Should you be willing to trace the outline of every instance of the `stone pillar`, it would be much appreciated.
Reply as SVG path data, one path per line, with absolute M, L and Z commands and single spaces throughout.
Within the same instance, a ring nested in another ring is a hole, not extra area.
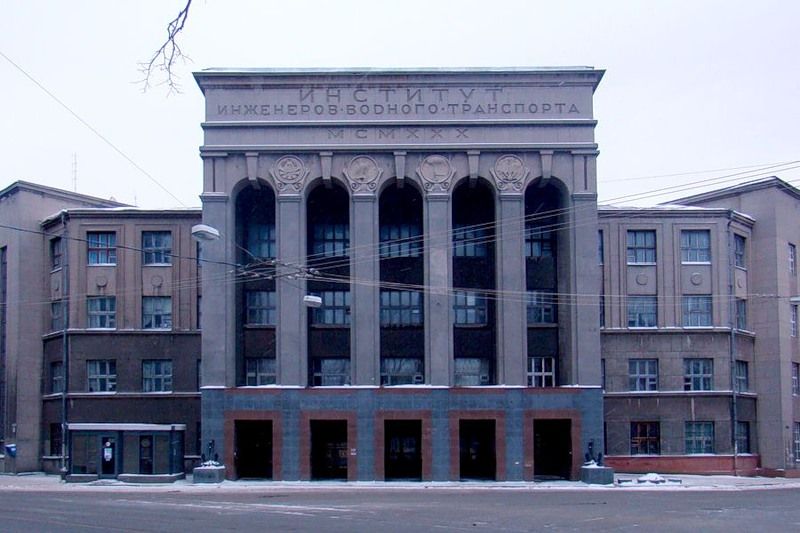
M 452 376 L 452 340 L 453 336 L 452 315 L 452 299 L 450 295 L 452 280 L 451 221 L 449 195 L 427 195 L 426 200 L 425 229 L 426 240 L 425 261 L 425 284 L 427 288 L 425 311 L 425 354 L 426 382 L 433 385 L 451 386 Z
M 279 303 L 276 338 L 278 383 L 282 385 L 306 386 L 308 382 L 307 377 L 307 310 L 302 301 L 305 294 L 303 281 L 295 279 L 290 280 L 285 277 L 278 277 L 276 285 L 276 298 Z M 276 225 L 277 229 L 277 255 L 279 260 L 301 264 L 305 263 L 305 225 L 302 206 L 302 197 L 298 194 L 279 195 L 277 199 Z M 279 265 L 276 270 L 280 274 L 284 268 Z
M 351 353 L 354 381 L 354 385 L 379 385 L 378 373 L 379 355 L 379 287 L 371 281 L 379 281 L 378 240 L 378 214 L 375 194 L 353 194 L 351 229 L 351 279 L 355 280 L 351 285 Z
M 526 377 L 527 346 L 525 265 L 524 248 L 524 196 L 520 194 L 506 194 L 500 193 L 500 209 L 497 222 L 497 256 L 496 256 L 498 288 L 501 295 L 497 302 L 498 330 L 498 384 L 525 386 L 527 382 Z
M 235 255 L 232 250 L 235 242 L 234 226 L 229 224 L 229 198 L 227 194 L 219 192 L 206 192 L 201 195 L 203 206 L 203 223 L 216 228 L 222 237 L 218 240 L 203 242 L 202 247 L 202 305 L 201 330 L 216 333 L 202 335 L 202 387 L 235 387 L 235 347 L 234 340 L 235 314 L 232 308 L 235 274 L 232 270 L 235 263 Z
M 571 244 L 570 293 L 574 295 L 571 320 L 572 330 L 571 357 L 572 373 L 571 380 L 572 384 L 597 386 L 601 386 L 599 318 L 600 270 L 597 254 L 597 199 L 595 193 L 573 193 L 572 198 L 572 215 L 569 226 Z

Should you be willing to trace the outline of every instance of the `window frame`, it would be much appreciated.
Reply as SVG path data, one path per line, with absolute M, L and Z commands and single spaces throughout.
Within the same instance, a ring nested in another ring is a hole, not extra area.
M 751 454 L 751 447 L 750 423 L 747 421 L 737 421 L 735 431 L 735 450 L 737 454 Z
M 681 307 L 682 313 L 682 327 L 687 328 L 708 328 L 714 326 L 713 299 L 711 295 L 683 295 Z
M 247 290 L 245 293 L 245 314 L 244 319 L 245 325 L 249 327 L 270 326 L 275 326 L 277 323 L 277 298 L 275 290 Z
M 734 233 L 734 266 L 746 270 L 747 252 L 747 240 L 744 236 Z
M 147 393 L 160 393 L 173 391 L 173 363 L 172 359 L 144 359 L 141 366 L 142 372 L 142 392 Z
M 403 257 L 419 257 L 422 255 L 423 241 L 423 237 L 420 226 L 415 223 L 405 223 L 385 224 L 381 225 L 379 229 L 379 254 L 381 259 Z
M 798 337 L 798 310 L 799 306 L 796 304 L 790 304 L 790 337 Z
M 488 244 L 491 240 L 492 236 L 489 228 L 484 224 L 473 225 L 471 224 L 454 224 L 452 235 L 452 253 L 453 257 L 462 258 L 484 258 L 489 256 Z
M 556 232 L 550 229 L 546 229 L 528 223 L 525 228 L 525 257 L 537 259 L 546 257 L 550 258 L 555 257 L 556 253 L 557 239 Z
M 164 266 L 172 264 L 172 231 L 168 230 L 148 230 L 142 232 L 141 237 L 142 241 L 142 257 L 143 265 L 152 266 Z M 167 242 L 163 242 L 165 237 Z
M 315 294 L 322 299 L 322 305 L 316 308 L 312 308 L 312 325 L 317 327 L 321 326 L 326 327 L 350 327 L 351 323 L 351 296 L 349 290 L 337 290 L 329 291 L 319 291 Z
M 98 296 L 87 296 L 86 302 L 87 314 L 87 329 L 106 329 L 111 330 L 116 329 L 116 296 Z M 97 310 L 92 308 L 94 303 L 99 304 L 105 302 L 105 306 L 101 305 Z
M 114 266 L 117 264 L 116 249 L 116 231 L 88 231 L 86 234 L 87 250 L 87 266 Z
M 634 392 L 659 391 L 659 362 L 657 358 L 630 358 L 628 361 L 628 390 Z
M 655 265 L 657 262 L 657 232 L 653 229 L 638 229 L 640 230 L 628 229 L 626 235 L 626 261 L 627 265 Z M 651 236 L 652 238 L 652 243 L 649 242 Z
M 792 362 L 791 365 L 791 373 L 792 391 L 792 395 L 796 396 L 800 395 L 800 363 Z
M 481 327 L 488 325 L 488 302 L 486 297 L 480 291 L 466 290 L 455 290 L 452 296 L 453 322 L 454 326 L 461 327 Z
M 395 290 L 381 290 L 379 295 L 380 303 L 380 327 L 384 328 L 413 327 L 419 327 L 424 324 L 423 307 L 423 294 L 419 291 Z
M 527 379 L 528 387 L 541 388 L 552 388 L 557 386 L 556 375 L 557 377 L 556 360 L 555 356 L 545 356 L 535 355 L 527 357 Z
M 711 241 L 711 233 L 709 229 L 682 229 L 680 233 L 681 259 L 681 264 L 711 264 L 712 260 Z M 706 240 L 705 244 L 701 242 L 699 238 L 702 234 Z
M 741 298 L 736 298 L 735 303 L 735 323 L 736 329 L 743 331 L 747 331 L 747 299 Z
M 557 298 L 555 294 L 549 291 L 535 290 L 527 290 L 526 319 L 527 325 L 548 325 L 557 324 L 558 320 L 557 311 Z
M 748 361 L 740 360 L 736 360 L 734 367 L 734 390 L 738 393 L 745 393 L 750 391 L 749 382 L 749 365 Z
M 661 455 L 660 440 L 660 421 L 630 421 L 630 455 Z
M 715 454 L 715 425 L 713 421 L 685 421 L 684 426 L 684 442 L 686 455 Z
M 627 298 L 627 327 L 631 329 L 654 328 L 658 328 L 658 296 L 648 295 L 629 295 Z M 652 321 L 642 319 L 647 318 L 652 314 Z M 641 310 L 644 303 L 648 304 L 646 309 Z M 633 317 L 635 324 L 631 325 Z
M 420 358 L 408 357 L 382 357 L 380 361 L 380 382 L 381 386 L 413 385 L 419 385 L 424 384 L 424 360 Z M 403 367 L 407 365 L 415 368 L 408 368 L 392 369 L 388 366 Z M 389 362 L 395 362 L 396 360 L 397 364 L 390 365 Z
M 257 260 L 271 259 L 277 257 L 277 229 L 275 223 L 269 223 L 251 222 L 246 229 L 246 249 L 248 256 L 248 261 L 254 258 Z
M 256 386 L 275 385 L 277 382 L 277 367 L 275 358 L 267 357 L 263 357 L 251 358 L 245 358 L 245 386 Z
M 349 357 L 319 357 L 311 359 L 311 387 L 332 387 L 351 386 L 352 363 Z M 326 362 L 331 362 L 334 361 L 341 362 L 338 364 L 345 363 L 346 368 L 339 372 L 332 372 L 326 373 L 324 366 Z
M 65 392 L 65 378 L 63 361 L 51 361 L 49 365 L 49 387 L 48 389 L 50 394 L 60 394 Z
M 790 275 L 797 275 L 797 258 L 796 245 L 790 242 L 787 245 L 788 261 L 788 269 Z
M 714 371 L 713 358 L 695 357 L 683 358 L 684 372 L 684 391 L 693 392 L 702 391 L 714 391 Z
M 55 271 L 61 269 L 63 265 L 64 251 L 64 242 L 61 236 L 50 239 L 50 259 L 51 271 Z
M 90 359 L 86 361 L 87 391 L 91 393 L 115 393 L 117 382 L 116 359 Z M 93 388 L 93 382 L 97 384 Z
M 318 222 L 313 224 L 311 236 L 312 236 L 311 251 L 312 258 L 341 257 L 345 257 L 349 256 L 350 240 L 349 222 L 340 223 Z
M 492 360 L 487 357 L 465 357 L 467 358 L 455 357 L 454 361 L 453 382 L 455 387 L 476 386 L 484 386 L 493 384 L 492 367 Z M 465 365 L 465 361 L 469 361 L 474 364 L 477 363 L 478 369 L 477 373 L 466 368 L 458 368 Z
M 172 320 L 172 301 L 171 296 L 142 296 L 142 329 L 149 330 L 160 330 L 165 331 L 172 330 L 173 325 Z M 153 307 L 148 310 L 148 307 L 155 306 L 156 302 L 160 302 L 161 304 L 168 303 L 168 313 L 158 307 Z M 156 325 L 157 321 L 160 325 Z

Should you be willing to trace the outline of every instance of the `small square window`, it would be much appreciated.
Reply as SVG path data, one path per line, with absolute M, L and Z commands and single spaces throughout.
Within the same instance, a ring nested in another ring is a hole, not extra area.
M 488 253 L 488 244 L 493 237 L 489 229 L 479 225 L 471 225 L 457 224 L 453 231 L 453 253 L 454 257 L 487 257 Z
M 553 257 L 555 254 L 555 233 L 551 230 L 539 228 L 532 225 L 527 225 L 525 229 L 525 255 L 530 258 Z
M 714 444 L 715 437 L 714 426 L 714 422 L 703 421 L 701 422 L 685 422 L 685 454 L 713 454 L 715 449 Z
M 658 359 L 629 359 L 629 391 L 657 391 L 659 387 Z
M 115 296 L 91 296 L 87 298 L 87 327 L 93 329 L 114 329 L 116 326 Z
M 143 392 L 167 392 L 172 391 L 172 381 L 173 375 L 172 360 L 166 359 L 162 360 L 144 360 L 142 364 L 142 388 Z
M 652 264 L 656 263 L 656 232 L 653 230 L 627 230 L 627 264 Z
M 247 229 L 247 250 L 250 255 L 249 259 L 255 258 L 262 259 L 273 258 L 277 256 L 276 241 L 276 229 L 274 224 L 262 223 L 251 223 Z
M 487 358 L 482 358 L 476 357 L 474 358 L 455 358 L 455 363 L 454 382 L 455 386 L 479 386 L 492 384 L 491 365 L 491 360 Z
M 552 324 L 557 322 L 556 307 L 556 298 L 554 294 L 548 292 L 538 291 L 528 291 L 527 314 L 527 324 Z
M 408 291 L 382 290 L 380 293 L 380 319 L 381 327 L 421 326 L 423 322 L 422 294 L 418 291 Z
M 681 230 L 681 254 L 683 263 L 707 263 L 711 261 L 711 255 L 710 230 Z
M 350 358 L 313 358 L 311 364 L 312 370 L 311 374 L 312 386 L 343 386 L 350 385 Z
M 322 303 L 321 307 L 312 309 L 312 314 L 313 324 L 320 325 L 350 326 L 350 291 L 322 291 L 318 294 L 322 298 Z
M 528 358 L 528 386 L 533 387 L 554 387 L 556 383 L 555 364 L 555 358 L 551 356 L 534 356 Z
M 630 451 L 631 455 L 660 455 L 660 422 L 630 422 Z
M 171 329 L 172 325 L 171 312 L 172 310 L 170 297 L 150 296 L 144 296 L 142 299 L 142 305 L 143 329 Z
M 327 257 L 343 257 L 348 255 L 349 251 L 349 225 L 345 223 L 344 224 L 328 223 L 318 223 L 313 226 L 312 235 L 312 253 L 316 258 Z
M 424 384 L 424 365 L 422 359 L 416 358 L 386 357 L 388 358 L 381 358 L 381 386 Z
M 116 232 L 87 232 L 87 243 L 88 257 L 87 261 L 89 265 L 116 265 Z
M 274 385 L 276 382 L 276 360 L 273 358 L 246 358 L 245 361 L 246 386 Z
M 117 379 L 116 368 L 116 361 L 112 359 L 105 360 L 87 360 L 87 382 L 89 392 L 112 392 L 116 391 L 116 383 Z
M 629 328 L 650 327 L 657 327 L 657 311 L 658 309 L 656 296 L 629 296 L 627 299 L 627 322 Z
M 408 257 L 418 257 L 422 254 L 423 240 L 419 225 L 415 224 L 388 224 L 380 226 L 380 258 Z
M 684 361 L 684 391 L 708 391 L 713 390 L 713 360 L 710 358 L 686 358 Z
M 246 301 L 247 305 L 246 312 L 246 321 L 247 325 L 275 325 L 277 312 L 276 309 L 276 293 L 273 291 L 247 291 L 246 296 Z
M 713 325 L 712 318 L 712 296 L 684 296 L 682 308 L 682 323 L 684 327 L 709 327 Z
M 483 325 L 487 324 L 487 300 L 477 292 L 469 291 L 455 291 L 453 297 L 454 325 Z

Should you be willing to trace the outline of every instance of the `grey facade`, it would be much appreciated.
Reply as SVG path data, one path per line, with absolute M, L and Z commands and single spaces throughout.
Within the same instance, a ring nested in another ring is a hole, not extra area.
M 223 238 L 207 245 L 203 289 L 203 441 L 226 463 L 232 475 L 300 479 L 327 477 L 370 479 L 390 477 L 393 461 L 411 460 L 410 477 L 434 479 L 477 477 L 524 480 L 546 472 L 546 434 L 558 435 L 558 475 L 574 477 L 585 449 L 602 444 L 600 376 L 596 262 L 596 155 L 591 96 L 603 72 L 585 68 L 564 69 L 432 71 L 205 71 L 194 74 L 205 95 L 203 222 L 219 230 Z M 385 452 L 406 435 L 413 444 L 410 458 L 389 456 Z M 305 309 L 303 297 L 314 293 L 322 298 L 322 309 Z M 536 319 L 528 320 L 529 292 L 539 297 Z M 258 324 L 253 300 L 271 301 Z M 243 457 L 271 450 L 270 465 Z M 248 449 L 253 439 L 264 441 L 261 452 Z M 563 302 L 556 294 L 586 295 Z M 326 448 L 343 461 L 338 464 L 323 452 Z M 533 446 L 543 446 L 537 463 Z M 241 265 L 232 274 L 224 264 Z

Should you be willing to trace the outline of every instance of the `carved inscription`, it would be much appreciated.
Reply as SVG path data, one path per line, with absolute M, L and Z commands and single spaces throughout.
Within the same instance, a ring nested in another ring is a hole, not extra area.
M 353 129 L 337 128 L 327 128 L 327 140 L 360 140 L 383 141 L 413 141 L 448 140 L 459 139 L 463 140 L 470 139 L 468 128 L 460 127 L 447 127 L 431 128 L 411 127 L 401 128 L 388 127 L 384 128 L 357 128 Z
M 305 118 L 341 118 L 374 116 L 386 118 L 438 117 L 443 118 L 453 117 L 528 116 L 543 118 L 575 118 L 581 116 L 582 110 L 578 102 L 551 97 L 532 99 L 529 91 L 507 87 L 411 87 L 309 88 L 287 89 L 271 97 L 269 92 L 264 92 L 264 102 L 218 102 L 214 110 L 217 116 L 225 119 L 282 118 L 292 117 Z

